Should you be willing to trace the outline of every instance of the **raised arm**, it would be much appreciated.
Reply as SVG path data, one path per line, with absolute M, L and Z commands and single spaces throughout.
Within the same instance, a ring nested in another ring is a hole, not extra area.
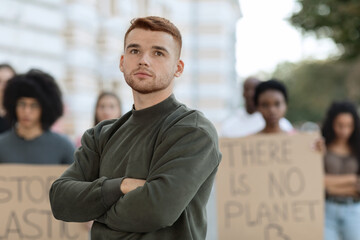
M 154 153 L 149 175 L 143 187 L 139 187 L 128 193 L 112 206 L 108 212 L 96 220 L 117 231 L 134 232 L 151 232 L 172 225 L 180 216 L 185 211 L 192 211 L 195 209 L 186 209 L 190 202 L 197 204 L 201 207 L 205 207 L 208 196 L 203 196 L 209 194 L 218 165 L 221 157 L 217 145 L 217 138 L 210 137 L 207 132 L 197 128 L 191 127 L 175 127 L 166 133 Z

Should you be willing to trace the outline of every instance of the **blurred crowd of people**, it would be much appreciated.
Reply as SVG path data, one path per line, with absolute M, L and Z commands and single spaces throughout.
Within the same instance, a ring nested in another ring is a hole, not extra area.
M 61 90 L 53 77 L 49 74 L 40 70 L 32 69 L 25 73 L 17 74 L 12 66 L 5 64 L 0 64 L 0 163 L 44 164 L 72 164 L 75 147 L 81 146 L 80 138 L 74 143 L 70 141 L 68 137 L 50 130 L 52 126 L 63 114 L 64 109 Z M 120 99 L 114 92 L 101 92 L 98 96 L 94 110 L 94 126 L 103 120 L 119 118 L 122 112 Z
M 323 153 L 324 159 L 325 185 L 325 223 L 324 240 L 355 240 L 360 239 L 360 229 L 358 226 L 360 220 L 360 121 L 356 104 L 345 99 L 344 101 L 334 101 L 329 107 L 320 128 L 321 128 L 322 139 L 315 143 L 315 148 Z M 245 109 L 238 110 L 235 115 L 224 122 L 220 131 L 220 135 L 224 137 L 241 137 L 254 134 L 283 133 L 291 134 L 296 131 L 289 122 L 284 118 L 286 114 L 288 99 L 288 94 L 285 85 L 276 79 L 273 79 L 263 82 L 256 78 L 250 77 L 244 81 L 243 90 L 243 95 L 245 103 Z
M 74 144 L 65 136 L 52 131 L 51 127 L 63 113 L 62 94 L 54 78 L 50 75 L 42 71 L 33 69 L 25 73 L 17 74 L 9 64 L 0 64 L 0 163 L 53 164 L 72 164 L 75 147 L 81 147 L 81 141 L 79 137 Z M 359 178 L 360 168 L 360 122 L 356 104 L 349 101 L 339 101 L 331 103 L 321 126 L 321 132 L 323 139 L 316 143 L 318 150 L 323 152 L 324 158 L 326 206 L 325 239 L 330 240 L 340 239 L 345 240 L 360 239 L 360 228 L 356 227 L 360 220 L 360 182 Z M 285 117 L 287 109 L 289 96 L 285 86 L 281 81 L 274 79 L 262 81 L 254 77 L 250 77 L 244 81 L 243 87 L 244 109 L 239 109 L 223 122 L 219 131 L 219 136 L 233 138 L 242 137 L 254 134 L 291 134 L 297 131 Z M 98 96 L 94 110 L 94 126 L 100 122 L 109 119 L 121 118 L 122 112 L 120 99 L 114 92 L 101 92 Z

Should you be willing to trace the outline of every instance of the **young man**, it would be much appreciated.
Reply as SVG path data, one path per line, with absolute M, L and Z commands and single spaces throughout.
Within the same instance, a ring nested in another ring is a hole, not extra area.
M 7 116 L 11 121 L 13 128 L 4 133 L 0 134 L 0 163 L 50 164 L 69 164 L 73 162 L 74 147 L 69 140 L 62 136 L 49 130 L 51 126 L 63 113 L 63 108 L 60 90 L 55 81 L 51 76 L 38 70 L 31 70 L 27 73 L 18 75 L 9 80 L 4 91 L 4 105 Z
M 179 30 L 168 20 L 158 17 L 135 18 L 125 35 L 124 44 L 124 52 L 120 60 L 120 69 L 123 73 L 127 83 L 132 89 L 134 101 L 133 109 L 118 120 L 103 121 L 85 133 L 82 139 L 82 146 L 75 154 L 75 162 L 52 186 L 50 193 L 50 200 L 54 216 L 60 220 L 81 222 L 95 220 L 91 232 L 92 239 L 145 239 L 149 240 L 172 239 L 206 239 L 206 205 L 221 157 L 218 146 L 218 140 L 215 128 L 200 112 L 191 110 L 177 101 L 172 93 L 175 77 L 179 77 L 183 72 L 184 64 L 180 59 L 181 45 L 181 36 Z

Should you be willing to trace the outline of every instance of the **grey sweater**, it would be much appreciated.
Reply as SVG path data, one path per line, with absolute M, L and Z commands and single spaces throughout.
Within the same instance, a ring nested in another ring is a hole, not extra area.
M 75 149 L 73 144 L 65 137 L 56 133 L 49 131 L 42 132 L 44 133 L 37 138 L 30 140 L 26 140 L 20 137 L 16 134 L 14 129 L 0 134 L 0 163 L 12 163 L 35 164 L 69 164 L 73 163 L 73 157 Z
M 205 239 L 206 233 L 206 206 L 217 169 L 221 156 L 218 146 L 218 137 L 212 124 L 198 111 L 190 110 L 178 102 L 172 96 L 162 102 L 149 108 L 137 111 L 133 110 L 117 120 L 105 121 L 86 132 L 82 138 L 82 145 L 75 154 L 75 161 L 65 173 L 59 179 L 54 182 L 50 191 L 50 200 L 53 213 L 56 218 L 66 221 L 82 222 L 95 219 L 91 232 L 92 239 L 97 240 L 101 239 L 108 240 L 117 239 L 172 240 L 176 239 L 187 240 L 194 239 L 198 240 Z M 123 177 L 146 179 L 146 184 L 124 195 L 121 194 L 119 185 Z

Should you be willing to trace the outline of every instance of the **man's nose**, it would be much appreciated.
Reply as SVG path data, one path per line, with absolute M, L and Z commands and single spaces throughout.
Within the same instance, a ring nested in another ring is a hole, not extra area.
M 139 60 L 139 65 L 142 66 L 149 66 L 149 58 L 148 54 L 144 53 L 145 54 L 142 54 Z

